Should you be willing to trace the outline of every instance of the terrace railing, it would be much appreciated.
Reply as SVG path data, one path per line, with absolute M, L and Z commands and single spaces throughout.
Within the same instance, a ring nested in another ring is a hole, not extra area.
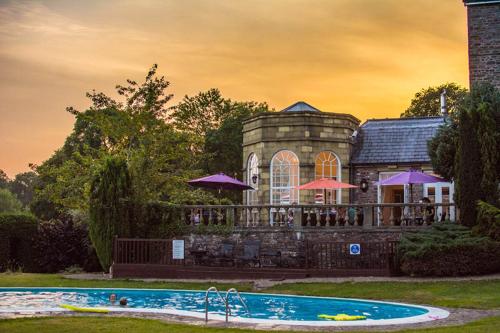
M 186 224 L 195 226 L 201 224 L 209 225 L 228 224 L 243 228 L 262 227 L 283 227 L 296 228 L 323 227 L 346 228 L 350 227 L 381 228 L 389 227 L 426 226 L 438 222 L 447 220 L 456 221 L 456 208 L 454 204 L 427 204 L 415 203 L 409 204 L 392 203 L 388 204 L 356 204 L 322 205 L 317 204 L 301 205 L 192 205 L 176 206 L 181 212 L 182 219 Z

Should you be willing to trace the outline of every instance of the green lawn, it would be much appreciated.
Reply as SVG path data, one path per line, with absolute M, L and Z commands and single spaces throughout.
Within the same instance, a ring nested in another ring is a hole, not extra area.
M 47 333 L 51 332 L 66 333 L 70 333 L 81 332 L 82 327 L 85 327 L 85 333 L 102 332 L 111 333 L 115 332 L 120 333 L 124 332 L 145 333 L 166 332 L 175 333 L 256 333 L 265 331 L 216 328 L 209 328 L 189 325 L 169 324 L 154 320 L 137 319 L 127 318 L 85 317 L 54 317 L 50 318 L 37 318 L 6 320 L 0 320 L 0 332 L 19 333 Z M 478 333 L 494 333 L 498 332 L 500 321 L 500 317 L 494 317 L 481 320 L 459 327 L 453 327 L 413 330 L 405 330 L 397 331 L 400 333 L 453 333 L 457 332 Z
M 261 292 L 362 298 L 400 301 L 421 304 L 428 304 L 437 306 L 488 309 L 500 308 L 500 280 L 485 281 L 439 282 L 414 283 L 400 282 L 372 282 L 328 284 L 330 283 L 301 283 L 277 285 Z M 168 324 L 152 320 L 144 320 L 124 318 L 88 317 L 73 317 L 69 318 L 45 318 L 6 320 L 0 321 L 0 332 L 21 332 L 25 333 L 34 332 L 40 333 L 47 332 L 77 332 L 84 324 L 87 332 L 120 332 L 126 330 L 133 332 L 222 332 L 227 333 L 236 332 L 256 332 L 245 330 L 207 328 L 182 325 Z M 68 279 L 56 274 L 0 274 L 0 287 L 47 287 L 76 287 L 141 288 L 206 289 L 210 286 L 215 285 L 221 290 L 226 290 L 230 287 L 235 287 L 242 291 L 252 290 L 251 283 L 234 284 L 163 282 L 147 282 L 123 280 L 80 280 Z M 420 333 L 429 332 L 437 333 L 454 332 L 497 332 L 500 325 L 500 317 L 494 317 L 474 322 L 464 326 L 421 330 L 404 330 L 400 332 L 416 332 Z
M 347 283 L 332 284 L 324 283 L 307 283 L 285 284 L 276 286 L 267 290 L 267 292 L 320 296 L 348 297 L 385 300 L 393 300 L 421 304 L 425 304 L 448 307 L 456 307 L 480 309 L 500 308 L 500 280 L 493 280 L 489 281 L 438 282 L 413 283 L 403 282 L 381 282 Z
M 234 286 L 234 284 L 216 283 L 194 283 L 172 282 L 147 282 L 127 280 L 78 280 L 65 278 L 61 275 L 57 274 L 41 274 L 19 273 L 0 273 L 0 287 L 60 287 L 105 288 L 140 288 L 163 289 L 182 289 L 205 290 L 211 286 L 215 286 L 221 290 L 226 290 Z M 243 283 L 237 285 L 238 291 L 249 291 L 252 287 L 252 283 Z

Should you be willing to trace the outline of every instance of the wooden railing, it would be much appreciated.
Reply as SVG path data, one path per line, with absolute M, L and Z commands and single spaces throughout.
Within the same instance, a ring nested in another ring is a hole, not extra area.
M 362 227 L 423 226 L 447 220 L 456 221 L 456 209 L 454 204 L 426 204 L 414 203 L 412 204 L 375 204 L 309 205 L 194 205 L 176 206 L 181 212 L 181 218 L 187 225 L 232 224 L 238 227 L 287 227 L 291 228 L 314 227 Z
M 113 256 L 115 264 L 137 264 L 172 265 L 184 265 L 184 260 L 172 259 L 172 241 L 167 239 L 141 239 L 119 238 L 114 237 L 113 246 Z

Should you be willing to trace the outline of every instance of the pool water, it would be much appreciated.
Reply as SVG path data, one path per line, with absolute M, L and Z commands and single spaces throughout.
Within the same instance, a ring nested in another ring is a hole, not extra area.
M 51 309 L 58 308 L 60 304 L 69 304 L 81 307 L 112 307 L 109 302 L 109 296 L 113 293 L 117 295 L 117 300 L 123 297 L 127 298 L 128 302 L 127 310 L 138 309 L 179 310 L 205 314 L 205 291 L 131 289 L 29 288 L 0 288 L 0 312 Z M 233 316 L 244 318 L 296 321 L 328 321 L 317 317 L 320 314 L 334 315 L 338 314 L 359 315 L 365 316 L 370 320 L 406 318 L 425 315 L 429 312 L 428 308 L 403 304 L 336 298 L 308 297 L 285 295 L 241 293 L 251 313 L 247 313 L 245 309 L 234 294 L 229 297 Z M 224 315 L 226 311 L 222 301 L 214 292 L 209 295 L 209 313 Z

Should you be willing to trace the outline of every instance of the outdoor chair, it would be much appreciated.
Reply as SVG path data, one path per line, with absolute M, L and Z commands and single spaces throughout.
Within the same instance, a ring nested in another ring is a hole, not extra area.
M 219 266 L 233 266 L 234 264 L 234 243 L 232 242 L 227 241 L 223 241 L 219 249 L 215 254 L 210 257 L 211 264 L 213 265 L 215 264 Z
M 242 266 L 249 265 L 253 267 L 261 267 L 260 260 L 260 243 L 259 239 L 254 241 L 245 241 L 243 245 L 243 255 L 236 258 L 236 262 L 237 266 L 241 267 Z

